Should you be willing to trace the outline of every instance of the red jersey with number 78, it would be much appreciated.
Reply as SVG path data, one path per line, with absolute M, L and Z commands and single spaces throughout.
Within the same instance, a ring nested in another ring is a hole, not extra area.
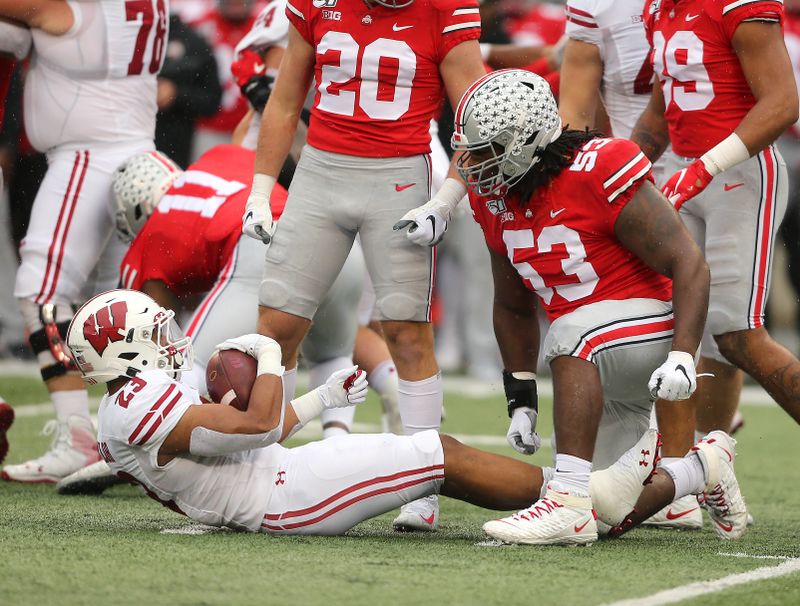
M 567 167 L 546 186 L 538 189 L 525 205 L 512 195 L 504 199 L 480 197 L 470 192 L 470 201 L 476 222 L 481 226 L 489 249 L 509 259 L 528 288 L 537 293 L 551 321 L 584 305 L 601 301 L 646 298 L 669 301 L 672 295 L 672 281 L 657 273 L 625 247 L 616 237 L 615 224 L 620 213 L 645 181 L 652 181 L 651 164 L 635 143 L 623 139 L 598 138 L 588 142 L 577 153 L 571 166 Z
M 705 0 L 674 2 L 670 0 L 649 0 L 645 6 L 644 15 L 647 37 L 653 50 L 651 55 L 655 72 L 662 86 L 672 147 L 677 154 L 688 157 L 699 157 L 731 134 L 754 104 L 755 100 L 732 45 L 732 39 L 737 28 L 742 22 L 753 21 L 781 24 L 783 19 L 783 3 L 779 0 Z
M 477 0 L 416 0 L 406 8 L 394 9 L 358 0 L 289 0 L 285 14 L 300 34 L 315 50 L 314 72 L 316 93 L 307 140 L 310 145 L 330 152 L 367 157 L 400 157 L 428 153 L 430 149 L 429 123 L 445 97 L 439 66 L 450 50 L 460 43 L 480 37 L 480 17 Z

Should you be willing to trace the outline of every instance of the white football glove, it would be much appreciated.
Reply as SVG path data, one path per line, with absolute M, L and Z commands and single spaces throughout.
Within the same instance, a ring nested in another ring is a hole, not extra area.
M 448 178 L 437 193 L 429 202 L 406 213 L 392 228 L 397 231 L 408 227 L 406 236 L 411 242 L 421 246 L 435 246 L 441 241 L 447 229 L 452 213 L 466 193 L 465 185 L 456 179 Z
M 694 358 L 691 354 L 679 351 L 670 351 L 667 360 L 658 368 L 654 371 L 649 381 L 648 385 L 651 396 L 655 399 L 673 400 L 687 400 L 696 389 L 696 374 Z
M 367 374 L 356 366 L 334 372 L 327 380 L 325 384 L 316 389 L 325 408 L 329 409 L 347 407 L 363 403 L 366 399 L 368 391 Z
M 276 182 L 276 178 L 263 174 L 254 174 L 251 192 L 248 198 L 242 220 L 242 233 L 252 238 L 260 240 L 266 244 L 270 242 L 275 230 L 275 225 L 272 219 L 272 214 L 270 206 L 270 198 L 271 192 Z
M 523 454 L 530 455 L 534 454 L 541 446 L 541 439 L 539 435 L 535 430 L 537 421 L 538 414 L 536 410 L 528 407 L 519 407 L 514 410 L 506 437 L 509 444 L 517 451 Z
M 228 339 L 219 344 L 214 349 L 218 351 L 225 350 L 237 350 L 247 354 L 257 359 L 259 358 L 261 354 L 267 351 L 276 349 L 280 352 L 280 346 L 274 339 L 258 334 L 247 334 L 239 337 Z

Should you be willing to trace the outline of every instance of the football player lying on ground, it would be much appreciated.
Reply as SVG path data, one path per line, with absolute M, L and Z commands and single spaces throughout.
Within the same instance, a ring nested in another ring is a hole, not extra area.
M 503 375 L 511 421 L 507 439 L 517 450 L 531 455 L 538 448 L 535 367 L 540 343 L 536 309 L 538 296 L 552 323 L 542 346 L 553 375 L 556 469 L 542 498 L 529 508 L 538 512 L 544 504 L 557 503 L 542 515 L 520 514 L 485 524 L 484 530 L 494 538 L 510 542 L 551 544 L 593 542 L 598 530 L 590 515 L 589 478 L 592 469 L 605 469 L 647 432 L 654 399 L 686 400 L 696 387 L 694 359 L 703 330 L 709 291 L 709 272 L 702 256 L 674 209 L 650 181 L 650 162 L 636 145 L 624 139 L 600 138 L 590 131 L 563 130 L 551 89 L 543 79 L 526 71 L 509 69 L 488 74 L 470 86 L 455 110 L 454 150 L 463 152 L 458 170 L 469 186 L 471 206 L 490 249 L 495 287 L 494 324 L 506 371 Z M 736 538 L 745 531 L 747 513 L 733 470 L 734 441 L 722 432 L 711 432 L 685 457 L 664 465 L 655 496 L 641 503 L 632 519 L 639 520 L 655 501 L 669 504 L 676 498 L 705 492 L 715 531 L 724 538 Z
M 143 487 L 147 494 L 162 504 L 201 523 L 272 534 L 339 535 L 364 520 L 424 496 L 439 493 L 483 507 L 505 510 L 523 507 L 537 498 L 543 485 L 543 469 L 513 459 L 476 450 L 431 430 L 404 437 L 391 434 L 342 436 L 289 449 L 279 444 L 324 410 L 363 403 L 367 390 L 364 374 L 355 367 L 334 373 L 324 385 L 283 405 L 281 349 L 273 339 L 258 335 L 247 335 L 221 343 L 220 349 L 239 349 L 257 358 L 257 372 L 246 412 L 220 404 L 202 404 L 196 391 L 174 380 L 174 374 L 191 366 L 191 338 L 174 339 L 172 314 L 142 292 L 116 289 L 93 297 L 78 311 L 68 328 L 67 343 L 87 382 L 108 384 L 99 411 L 98 449 L 115 473 Z M 632 507 L 656 466 L 658 438 L 654 429 L 614 465 L 592 475 L 592 492 L 597 515 L 611 525 L 619 524 Z M 539 505 L 541 511 L 561 505 L 544 500 Z

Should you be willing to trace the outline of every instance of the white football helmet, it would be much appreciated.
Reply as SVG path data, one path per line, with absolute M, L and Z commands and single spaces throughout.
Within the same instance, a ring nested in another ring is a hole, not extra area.
M 151 151 L 134 155 L 116 169 L 112 179 L 112 185 L 116 208 L 116 224 L 118 236 L 124 241 L 130 242 L 140 230 L 159 202 L 175 180 L 182 174 L 183 170 L 165 155 L 157 151 Z
M 388 8 L 403 8 L 408 6 L 412 4 L 415 0 L 372 0 L 377 4 L 381 5 Z
M 523 177 L 539 159 L 538 152 L 559 137 L 562 129 L 558 108 L 549 85 L 544 79 L 528 71 L 517 69 L 505 69 L 489 73 L 474 83 L 463 95 L 455 112 L 455 129 L 450 143 L 454 150 L 466 152 L 457 161 L 457 170 L 470 188 L 479 195 L 502 195 Z
M 91 384 L 107 382 L 120 377 L 132 377 L 144 370 L 158 369 L 173 373 L 191 369 L 192 363 L 191 338 L 183 336 L 173 319 L 174 312 L 161 307 L 150 297 L 141 292 L 130 290 L 113 290 L 94 296 L 78 310 L 70 324 L 67 333 L 67 344 L 76 363 L 87 382 Z

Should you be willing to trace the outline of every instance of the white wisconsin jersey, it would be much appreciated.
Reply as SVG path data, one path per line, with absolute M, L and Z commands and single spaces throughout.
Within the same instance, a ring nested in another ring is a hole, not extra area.
M 282 447 L 278 445 L 216 457 L 179 456 L 163 466 L 158 465 L 158 453 L 164 441 L 190 406 L 200 405 L 199 392 L 172 379 L 163 371 L 153 370 L 140 373 L 116 393 L 104 396 L 99 409 L 98 446 L 101 455 L 117 475 L 141 485 L 149 496 L 166 506 L 204 524 L 259 531 L 269 501 L 277 471 L 277 459 Z
M 38 30 L 32 31 L 34 50 L 24 92 L 25 128 L 31 142 L 38 150 L 45 151 L 57 146 L 83 146 L 87 144 L 150 140 L 154 138 L 156 107 L 156 77 L 162 66 L 168 31 L 168 0 L 140 0 L 136 2 L 125 2 L 118 0 L 67 0 L 74 16 L 74 25 L 65 35 L 53 36 Z
M 613 137 L 629 138 L 635 123 L 646 107 L 652 90 L 653 69 L 648 59 L 650 48 L 647 40 L 642 16 L 644 5 L 644 0 L 568 0 L 566 10 L 567 16 L 566 33 L 570 38 L 597 45 L 604 65 L 601 95 L 612 125 Z
M 285 14 L 286 8 L 286 0 L 273 0 L 260 12 L 251 29 L 235 47 L 235 57 L 243 50 L 251 50 L 259 52 L 275 46 L 285 48 L 288 43 L 288 37 L 289 21 Z

